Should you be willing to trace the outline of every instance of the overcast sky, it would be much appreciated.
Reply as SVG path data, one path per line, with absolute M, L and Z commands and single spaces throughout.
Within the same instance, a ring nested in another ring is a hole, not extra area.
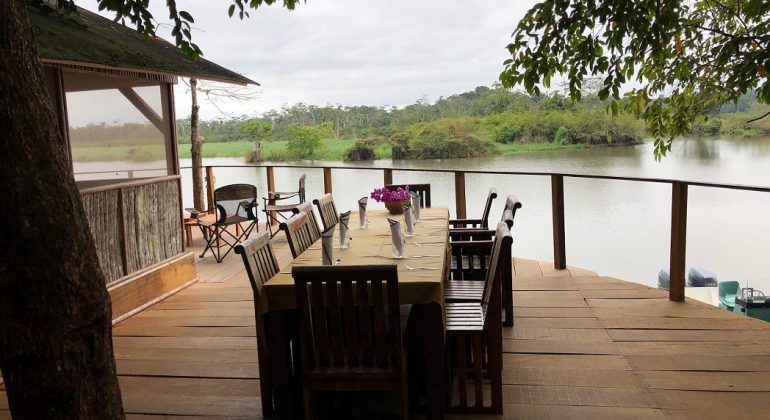
M 189 11 L 195 19 L 193 39 L 202 49 L 205 58 L 243 74 L 260 83 L 256 100 L 240 103 L 223 103 L 220 107 L 230 115 L 252 115 L 299 102 L 318 105 L 332 104 L 353 105 L 407 105 L 426 95 L 429 100 L 470 90 L 480 85 L 488 86 L 496 81 L 507 56 L 506 45 L 517 22 L 535 1 L 488 0 L 480 1 L 400 0 L 309 0 L 291 12 L 276 6 L 260 8 L 244 21 L 227 18 L 228 1 L 177 0 L 178 9 Z M 188 116 L 190 103 L 186 86 L 181 83 L 176 86 L 177 117 Z M 160 23 L 166 22 L 165 2 L 156 0 L 151 3 L 151 10 Z M 223 117 L 213 106 L 202 104 L 202 116 L 207 119 Z M 95 1 L 81 0 L 79 6 L 95 10 Z M 159 35 L 169 40 L 170 29 L 160 29 Z

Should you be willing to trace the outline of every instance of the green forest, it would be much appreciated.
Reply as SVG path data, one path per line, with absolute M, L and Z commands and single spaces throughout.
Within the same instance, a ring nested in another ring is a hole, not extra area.
M 200 133 L 205 140 L 203 151 L 205 157 L 243 157 L 249 161 L 285 161 L 303 159 L 344 160 L 460 158 L 531 151 L 600 146 L 617 146 L 639 144 L 646 136 L 642 122 L 622 112 L 615 116 L 607 110 L 607 102 L 599 100 L 596 95 L 586 95 L 579 103 L 559 94 L 533 96 L 496 87 L 483 87 L 430 102 L 426 97 L 404 107 L 345 106 L 294 104 L 264 113 L 260 118 L 245 116 L 200 122 Z M 138 160 L 147 160 L 162 152 L 150 126 L 143 130 L 140 123 L 115 126 L 101 124 L 71 129 L 75 158 L 81 160 L 109 160 L 110 149 L 88 147 L 96 138 L 109 139 L 114 152 Z M 770 108 L 757 102 L 753 96 L 746 96 L 737 101 L 709 111 L 693 127 L 692 136 L 733 136 L 750 137 L 770 135 L 770 122 L 768 118 L 747 122 Z M 181 158 L 190 157 L 190 122 L 189 118 L 176 120 Z

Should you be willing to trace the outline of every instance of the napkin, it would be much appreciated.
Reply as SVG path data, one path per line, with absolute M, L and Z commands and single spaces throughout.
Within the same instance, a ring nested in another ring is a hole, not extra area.
M 420 194 L 416 192 L 411 192 L 411 199 L 412 207 L 414 214 L 414 222 L 416 222 L 420 220 Z
M 359 228 L 364 230 L 367 226 L 366 219 L 366 209 L 368 201 L 368 197 L 364 197 L 358 200 L 359 216 Z
M 405 204 L 403 207 L 405 219 L 406 229 L 406 237 L 410 237 L 414 236 L 413 225 L 414 227 L 414 216 L 411 204 Z
M 391 230 L 392 239 L 393 247 L 393 253 L 395 258 L 403 258 L 404 244 L 402 233 L 400 227 L 400 222 L 392 219 L 388 218 Z
M 349 247 L 348 227 L 351 210 L 346 212 L 339 215 L 339 220 L 340 248 L 344 249 Z
M 322 232 L 321 236 L 322 242 L 322 265 L 333 265 L 333 236 L 334 226 L 333 226 Z

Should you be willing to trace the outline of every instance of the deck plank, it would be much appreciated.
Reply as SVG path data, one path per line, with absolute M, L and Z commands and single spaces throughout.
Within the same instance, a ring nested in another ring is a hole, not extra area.
M 536 260 L 532 260 L 515 257 L 513 259 L 513 272 L 516 277 L 543 277 L 543 274 L 540 268 L 540 263 Z

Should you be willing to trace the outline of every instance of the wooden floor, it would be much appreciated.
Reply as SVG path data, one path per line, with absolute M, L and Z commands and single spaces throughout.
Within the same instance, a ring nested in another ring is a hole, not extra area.
M 514 278 L 515 328 L 504 328 L 504 386 L 505 418 L 767 418 L 770 395 L 770 353 L 770 325 L 689 300 L 683 304 L 668 302 L 665 292 L 578 269 L 556 271 L 547 263 L 514 258 Z M 201 416 L 259 418 L 261 412 L 251 290 L 238 256 L 230 254 L 221 265 L 207 258 L 198 262 L 200 282 L 113 327 L 116 360 L 125 409 L 130 418 L 151 418 L 157 416 Z M 282 265 L 291 259 L 281 234 L 277 236 L 276 246 Z M 9 418 L 5 394 L 0 391 L 0 418 Z M 498 416 L 465 416 L 447 416 L 451 418 L 502 418 Z

